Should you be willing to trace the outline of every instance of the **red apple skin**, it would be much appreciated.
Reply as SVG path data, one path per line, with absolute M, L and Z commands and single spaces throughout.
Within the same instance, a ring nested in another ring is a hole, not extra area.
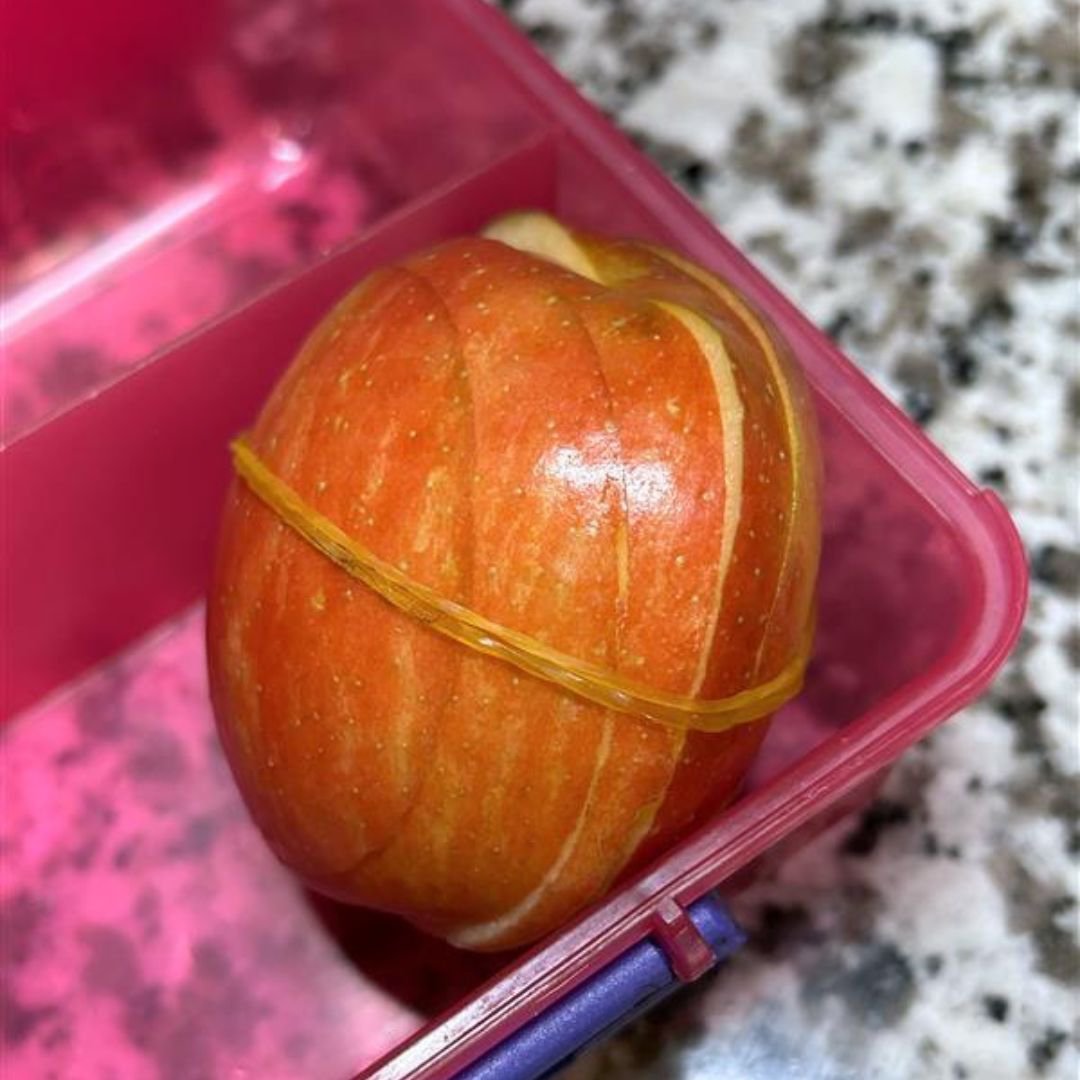
M 596 272 L 590 279 L 491 239 L 464 238 L 375 273 L 321 323 L 270 398 L 250 435 L 254 450 L 303 498 L 371 550 L 445 596 L 576 657 L 604 665 L 643 685 L 707 699 L 733 693 L 774 676 L 797 652 L 810 612 L 818 551 L 818 460 L 812 415 L 797 371 L 772 333 L 721 283 L 670 255 L 643 246 L 575 234 Z M 253 815 L 281 859 L 314 887 L 344 900 L 394 911 L 464 947 L 489 950 L 518 946 L 551 930 L 734 794 L 766 730 L 763 720 L 719 734 L 684 733 L 591 704 L 448 640 L 394 609 L 312 548 L 237 480 L 228 494 L 208 615 L 208 650 L 213 701 L 226 753 Z M 729 365 L 710 364 L 701 342 L 722 341 Z

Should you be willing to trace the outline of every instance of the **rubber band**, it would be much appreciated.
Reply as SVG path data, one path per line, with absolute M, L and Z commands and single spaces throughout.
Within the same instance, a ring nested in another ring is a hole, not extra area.
M 808 625 L 796 657 L 775 677 L 758 686 L 721 699 L 703 701 L 640 686 L 600 666 L 568 656 L 527 635 L 502 626 L 415 581 L 365 548 L 306 502 L 261 460 L 242 436 L 231 443 L 234 470 L 252 492 L 286 524 L 351 577 L 363 583 L 394 607 L 439 633 L 483 655 L 490 656 L 597 705 L 677 729 L 717 733 L 764 718 L 777 710 L 801 690 L 808 660 L 811 629 Z

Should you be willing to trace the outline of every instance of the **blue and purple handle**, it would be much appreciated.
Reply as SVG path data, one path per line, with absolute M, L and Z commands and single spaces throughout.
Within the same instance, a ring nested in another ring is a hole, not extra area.
M 661 939 L 646 938 L 457 1075 L 457 1080 L 540 1080 L 567 1066 L 582 1050 L 606 1038 L 673 992 L 688 979 L 685 972 L 678 972 Z M 685 909 L 684 930 L 698 937 L 701 957 L 691 978 L 726 960 L 745 942 L 745 936 L 722 903 L 710 894 Z

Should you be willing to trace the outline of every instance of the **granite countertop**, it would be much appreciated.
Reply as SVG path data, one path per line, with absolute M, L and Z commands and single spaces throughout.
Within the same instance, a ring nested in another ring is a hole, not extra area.
M 1077 700 L 1080 663 L 1080 553 L 1077 512 L 1080 320 L 1076 254 L 1080 140 L 1077 128 L 1077 4 L 1061 0 L 912 0 L 894 4 L 856 0 L 518 0 L 501 4 L 569 77 L 635 138 L 741 247 L 863 366 L 968 473 L 1003 495 L 1028 545 L 1033 576 L 1030 614 L 1020 647 L 989 694 L 904 758 L 862 820 L 841 824 L 733 903 L 752 941 L 738 958 L 573 1067 L 574 1078 L 682 1077 L 691 1080 L 1074 1077 L 1080 1064 L 1077 861 L 1080 850 Z

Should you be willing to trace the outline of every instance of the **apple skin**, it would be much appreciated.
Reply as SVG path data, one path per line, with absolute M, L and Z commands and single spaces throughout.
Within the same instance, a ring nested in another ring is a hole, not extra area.
M 524 213 L 494 224 L 489 236 L 458 239 L 372 274 L 324 319 L 273 392 L 249 437 L 254 449 L 305 501 L 411 577 L 494 620 L 648 686 L 702 699 L 730 695 L 776 675 L 797 652 L 811 613 L 819 544 L 819 463 L 813 415 L 798 371 L 778 338 L 722 282 L 659 248 L 571 232 L 545 215 Z M 237 480 L 228 495 L 208 609 L 208 654 L 213 702 L 226 754 L 251 812 L 278 856 L 311 886 L 340 899 L 395 912 L 462 947 L 487 950 L 519 946 L 550 931 L 734 795 L 767 729 L 763 720 L 715 734 L 688 733 L 593 705 L 440 636 L 384 602 L 307 544 Z

